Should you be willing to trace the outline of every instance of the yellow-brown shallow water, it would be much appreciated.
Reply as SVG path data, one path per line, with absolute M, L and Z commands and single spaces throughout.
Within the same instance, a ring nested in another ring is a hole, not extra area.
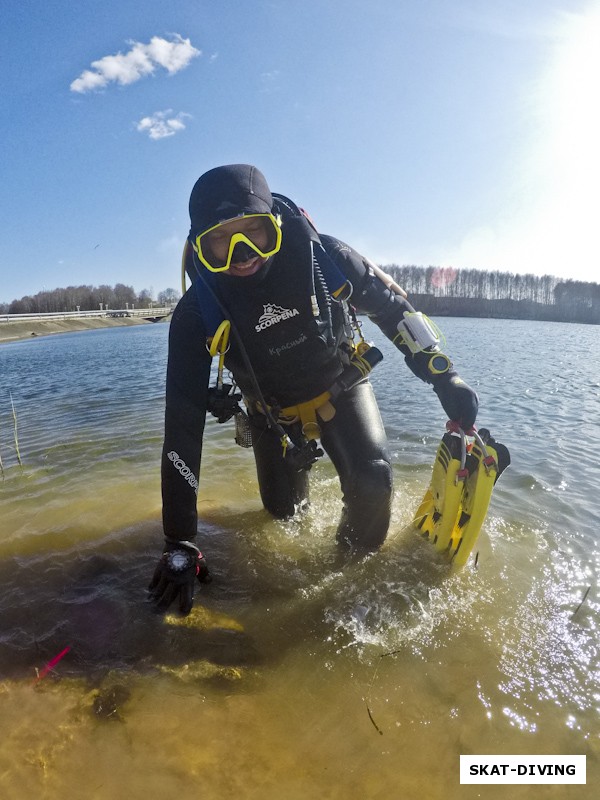
M 93 332 L 0 346 L 0 452 L 5 473 L 1 484 L 0 593 L 0 798 L 207 798 L 460 798 L 493 797 L 592 798 L 600 776 L 598 624 L 597 461 L 600 375 L 589 375 L 589 363 L 599 364 L 594 328 L 444 319 L 450 351 L 482 396 L 482 422 L 510 447 L 514 463 L 497 486 L 479 550 L 478 568 L 452 573 L 408 525 L 425 488 L 444 420 L 433 394 L 409 375 L 400 358 L 369 328 L 387 357 L 373 378 L 394 454 L 397 489 L 390 537 L 382 552 L 362 562 L 346 561 L 332 543 L 341 502 L 332 464 L 320 461 L 311 477 L 312 505 L 302 518 L 285 524 L 271 520 L 259 505 L 251 454 L 234 446 L 232 428 L 209 423 L 200 494 L 201 542 L 215 580 L 200 591 L 191 617 L 156 616 L 147 605 L 145 590 L 161 547 L 159 465 L 167 326 Z M 587 786 L 460 786 L 459 754 L 586 754 Z M 531 342 L 537 335 L 563 363 L 549 370 L 532 357 Z M 10 391 L 16 411 L 22 468 L 16 460 Z M 516 341 L 508 353 L 498 334 L 511 324 Z M 68 646 L 70 651 L 42 678 L 44 665 Z M 564 352 L 576 332 L 580 344 Z

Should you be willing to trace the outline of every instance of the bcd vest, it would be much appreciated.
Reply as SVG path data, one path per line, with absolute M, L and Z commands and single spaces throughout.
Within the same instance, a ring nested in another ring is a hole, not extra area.
M 334 300 L 323 274 L 331 263 L 318 238 L 304 217 L 284 213 L 282 229 L 282 246 L 269 265 L 268 273 L 263 281 L 211 273 L 195 260 L 194 282 L 204 317 L 209 316 L 205 293 L 215 293 L 220 301 L 215 319 L 229 319 L 233 325 L 230 347 L 225 357 L 225 365 L 231 372 L 244 395 L 256 400 L 256 389 L 247 361 L 249 361 L 265 399 L 271 404 L 285 407 L 306 401 L 329 389 L 348 361 L 347 352 L 341 345 L 348 340 L 348 328 L 343 301 Z M 207 330 L 215 324 L 204 319 L 208 337 L 215 331 Z M 245 359 L 240 344 L 240 338 L 246 353 Z

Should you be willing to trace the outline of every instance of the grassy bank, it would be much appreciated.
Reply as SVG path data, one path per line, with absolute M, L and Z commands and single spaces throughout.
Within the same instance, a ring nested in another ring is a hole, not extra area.
M 0 323 L 0 343 L 14 341 L 53 334 L 125 326 L 147 324 L 155 324 L 139 318 L 108 318 L 95 317 L 89 318 L 58 320 L 24 320 Z

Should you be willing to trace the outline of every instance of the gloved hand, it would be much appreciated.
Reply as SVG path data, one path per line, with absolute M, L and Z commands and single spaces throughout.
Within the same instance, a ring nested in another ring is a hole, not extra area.
M 454 372 L 451 371 L 438 376 L 434 384 L 433 388 L 438 397 L 445 412 L 450 420 L 458 423 L 463 430 L 468 431 L 473 427 L 478 412 L 478 394 L 470 387 Z
M 196 579 L 202 583 L 207 583 L 212 580 L 204 558 L 200 551 L 192 542 L 167 540 L 164 551 L 155 570 L 152 580 L 148 588 L 150 598 L 155 604 L 156 611 L 164 612 L 178 596 L 179 602 L 179 609 L 181 613 L 188 614 L 192 608 L 195 584 Z

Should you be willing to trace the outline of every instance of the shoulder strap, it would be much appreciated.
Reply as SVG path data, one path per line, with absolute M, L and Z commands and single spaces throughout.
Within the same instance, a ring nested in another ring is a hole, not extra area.
M 348 280 L 324 248 L 314 222 L 308 213 L 289 198 L 279 193 L 271 193 L 276 202 L 277 208 L 284 222 L 286 217 L 304 221 L 304 226 L 311 239 L 313 259 L 321 272 L 331 296 L 337 299 L 347 296 L 344 290 L 349 284 Z
M 302 219 L 309 224 L 305 228 L 310 229 L 311 237 L 314 241 L 320 241 L 317 229 L 311 217 L 305 210 L 301 208 L 291 199 L 279 193 L 272 193 L 277 209 L 281 213 L 283 220 L 287 217 Z

